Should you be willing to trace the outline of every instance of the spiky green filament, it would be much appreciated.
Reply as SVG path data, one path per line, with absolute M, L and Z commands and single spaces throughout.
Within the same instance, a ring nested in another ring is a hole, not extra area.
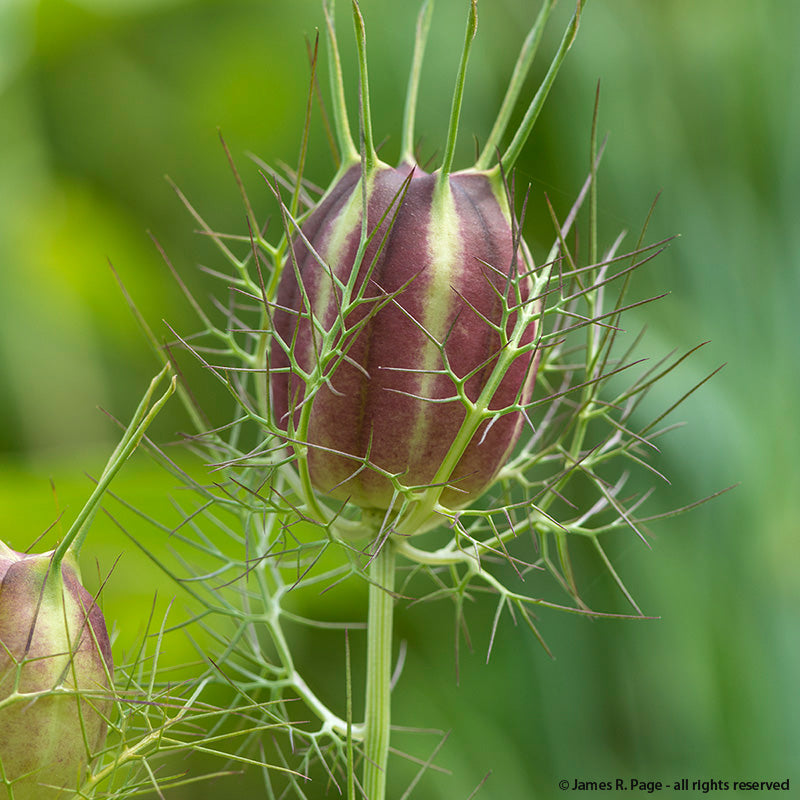
M 414 48 L 404 110 L 401 146 L 401 163 L 414 164 L 416 159 L 414 153 L 415 121 L 419 86 L 420 82 L 422 62 L 431 22 L 434 0 L 424 0 L 417 19 Z
M 340 171 L 343 172 L 359 159 L 358 149 L 354 145 L 348 117 L 343 75 L 335 28 L 335 0 L 324 0 L 323 6 L 328 34 L 328 51 L 332 106 L 334 125 L 341 161 Z
M 589 236 L 589 263 L 596 263 L 598 259 L 597 199 L 598 190 L 597 171 L 598 162 L 597 155 L 597 129 L 600 93 L 600 84 L 598 80 L 596 90 L 590 138 L 590 154 L 589 163 L 591 184 L 590 185 L 589 214 L 590 229 Z
M 146 431 L 159 412 L 176 389 L 177 379 L 174 375 L 165 393 L 151 406 L 153 395 L 162 380 L 172 369 L 167 364 L 151 382 L 122 438 L 108 460 L 106 465 L 94 490 L 66 534 L 53 554 L 53 564 L 56 570 L 69 550 L 77 556 L 101 501 L 110 486 L 111 482 L 140 443 Z
M 577 8 L 563 36 L 559 47 L 541 84 L 529 106 L 511 142 L 501 158 L 501 162 L 506 170 L 510 170 L 518 159 L 550 91 L 560 68 L 577 34 L 581 13 L 585 4 L 586 0 L 578 0 Z
M 361 145 L 364 174 L 370 174 L 374 168 L 377 160 L 377 156 L 374 144 L 370 106 L 368 70 L 366 47 L 366 34 L 364 22 L 357 0 L 352 0 L 353 13 L 359 64 L 360 87 L 359 91 L 360 107 Z
M 464 44 L 462 51 L 451 108 L 449 126 L 443 161 L 439 171 L 438 187 L 444 186 L 451 172 L 455 151 L 466 77 L 467 65 L 471 48 L 477 29 L 477 0 L 472 0 L 469 13 Z
M 296 216 L 299 209 L 300 197 L 303 186 L 303 179 L 308 146 L 315 81 L 318 56 L 319 38 L 317 33 L 310 61 L 310 84 L 306 104 L 305 118 L 296 174 L 295 185 L 290 205 L 291 213 Z
M 488 139 L 475 165 L 478 170 L 488 169 L 496 157 L 500 144 L 524 85 L 527 76 L 536 54 L 549 16 L 555 4 L 555 0 L 544 0 L 535 21 L 522 46 L 504 97 Z

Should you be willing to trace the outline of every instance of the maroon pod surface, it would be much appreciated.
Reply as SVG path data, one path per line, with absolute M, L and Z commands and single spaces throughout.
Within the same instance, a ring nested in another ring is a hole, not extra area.
M 500 331 L 513 329 L 516 320 L 515 301 L 528 299 L 530 267 L 514 244 L 509 213 L 502 185 L 484 172 L 455 173 L 437 190 L 437 178 L 418 169 L 378 167 L 362 183 L 360 166 L 351 168 L 310 215 L 293 243 L 294 262 L 286 263 L 279 288 L 274 323 L 276 333 L 293 352 L 293 367 L 279 343 L 273 343 L 270 366 L 273 416 L 291 439 L 296 430 L 308 444 L 309 475 L 317 491 L 370 508 L 387 508 L 393 501 L 392 473 L 404 487 L 425 487 L 433 482 L 446 484 L 440 501 L 453 509 L 465 505 L 485 489 L 509 455 L 520 434 L 524 416 L 517 410 L 483 422 L 462 445 L 459 459 L 443 475 L 441 469 L 467 415 L 458 388 L 474 403 L 492 376 L 502 345 Z M 505 409 L 529 399 L 535 375 L 535 356 L 530 348 L 511 363 L 488 404 L 490 410 Z M 325 340 L 334 334 L 346 359 L 328 355 Z M 370 238 L 359 259 L 364 206 Z M 533 341 L 535 324 L 528 325 L 522 344 Z M 316 383 L 319 388 L 309 397 L 306 391 Z
M 80 584 L 74 566 L 65 559 L 59 574 L 52 569 L 52 553 L 29 555 L 14 552 L 0 542 L 0 764 L 5 780 L 12 784 L 13 796 L 0 777 L 0 799 L 39 800 L 70 796 L 80 782 L 92 757 L 104 746 L 107 728 L 106 719 L 112 704 L 109 688 L 113 670 L 112 657 L 104 618 L 93 597 Z

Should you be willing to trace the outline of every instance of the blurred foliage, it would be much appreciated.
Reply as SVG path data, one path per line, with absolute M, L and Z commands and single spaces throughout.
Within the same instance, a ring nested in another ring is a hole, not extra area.
M 725 0 L 594 0 L 588 4 L 582 28 L 516 174 L 532 187 L 528 224 L 534 249 L 551 238 L 544 193 L 563 214 L 587 171 L 589 131 L 596 80 L 601 80 L 600 130 L 611 133 L 600 173 L 600 214 L 607 243 L 623 227 L 637 232 L 659 190 L 651 237 L 682 235 L 647 271 L 638 292 L 672 292 L 641 319 L 653 358 L 712 339 L 653 399 L 653 408 L 666 407 L 723 360 L 729 365 L 680 409 L 689 425 L 665 439 L 658 467 L 673 480 L 654 496 L 662 508 L 684 504 L 738 481 L 739 488 L 686 517 L 656 526 L 652 552 L 631 536 L 615 543 L 615 561 L 643 609 L 661 620 L 622 623 L 545 614 L 541 627 L 557 659 L 551 662 L 524 631 L 501 625 L 488 669 L 484 664 L 492 608 L 476 603 L 470 618 L 476 653 L 462 654 L 460 682 L 455 681 L 452 616 L 447 607 L 413 607 L 398 614 L 398 632 L 410 645 L 406 669 L 397 690 L 396 723 L 453 731 L 438 760 L 453 776 L 428 775 L 413 797 L 464 798 L 493 770 L 479 797 L 558 797 L 558 779 L 644 778 L 791 779 L 799 782 L 800 703 L 796 683 L 800 662 L 800 523 L 797 404 L 800 397 L 800 340 L 795 305 L 800 297 L 800 101 L 800 4 L 778 0 L 733 4 Z M 0 370 L 0 507 L 9 544 L 24 549 L 64 510 L 67 520 L 91 489 L 81 472 L 99 470 L 117 433 L 97 405 L 127 419 L 156 367 L 106 263 L 109 258 L 152 326 L 165 317 L 177 330 L 193 330 L 192 316 L 146 232 L 150 230 L 186 277 L 210 252 L 162 176 L 167 172 L 218 229 L 243 231 L 244 213 L 216 134 L 220 127 L 256 201 L 269 205 L 248 150 L 273 163 L 297 161 L 309 75 L 305 41 L 323 21 L 318 0 L 7 0 L 0 4 Z M 176 592 L 105 520 L 99 520 L 85 550 L 84 576 L 105 575 L 124 552 L 105 590 L 104 609 L 118 630 L 117 655 L 134 644 L 157 588 L 162 610 Z M 529 0 L 482 0 L 461 131 L 485 138 L 532 10 Z M 376 138 L 392 133 L 383 153 L 395 153 L 415 11 L 390 0 L 362 0 L 368 26 Z M 438 0 L 419 104 L 423 151 L 433 154 L 442 142 L 467 2 Z M 157 514 L 172 486 L 140 456 L 114 487 L 126 499 Z M 342 643 L 302 642 L 322 686 L 342 675 Z M 620 608 L 620 601 L 588 555 L 580 566 L 586 593 L 597 607 Z M 317 113 L 307 175 L 324 186 L 333 170 Z M 161 440 L 187 425 L 175 403 L 157 425 Z M 185 796 L 219 797 L 220 785 L 212 784 Z M 461 163 L 468 163 L 475 144 L 462 134 Z M 347 43 L 347 3 L 340 2 L 339 26 Z M 544 42 L 552 51 L 559 30 L 555 24 Z M 175 663 L 192 654 L 175 642 Z M 356 597 L 344 616 L 362 615 Z M 345 44 L 345 63 L 352 76 L 353 54 Z

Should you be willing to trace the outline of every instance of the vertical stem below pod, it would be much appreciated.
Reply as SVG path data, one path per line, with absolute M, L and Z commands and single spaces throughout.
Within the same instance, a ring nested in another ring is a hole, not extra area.
M 367 800 L 385 800 L 390 731 L 391 709 L 390 685 L 392 669 L 392 637 L 394 597 L 395 555 L 392 540 L 386 539 L 370 564 L 370 578 L 367 639 L 367 665 L 366 690 L 363 788 Z

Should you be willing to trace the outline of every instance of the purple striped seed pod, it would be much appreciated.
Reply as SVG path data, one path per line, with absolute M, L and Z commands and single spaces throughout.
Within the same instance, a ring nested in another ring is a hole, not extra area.
M 462 507 L 484 492 L 510 454 L 522 430 L 523 414 L 517 409 L 480 423 L 453 469 L 442 475 L 441 468 L 465 418 L 465 407 L 456 390 L 459 380 L 469 401 L 475 402 L 490 379 L 502 348 L 501 331 L 512 331 L 516 320 L 515 302 L 530 300 L 530 263 L 515 242 L 505 190 L 497 172 L 464 171 L 450 174 L 446 182 L 409 165 L 392 168 L 380 163 L 362 179 L 361 165 L 351 166 L 306 219 L 282 274 L 273 321 L 275 333 L 292 350 L 295 369 L 277 340 L 271 350 L 271 391 L 274 419 L 290 440 L 306 412 L 309 475 L 316 490 L 331 497 L 348 500 L 364 508 L 387 509 L 393 502 L 394 488 L 386 473 L 392 473 L 405 488 L 447 484 L 438 500 L 448 508 Z M 529 401 L 539 358 L 532 347 L 511 362 L 487 408 L 496 411 Z M 319 364 L 323 336 L 338 329 L 339 348 L 347 356 Z M 328 379 L 311 398 L 300 370 L 310 374 L 318 364 Z M 368 244 L 359 259 L 363 209 L 367 209 Z M 519 345 L 532 343 L 536 326 L 532 321 Z M 350 299 L 364 297 L 344 312 L 350 284 Z
M 14 800 L 41 800 L 64 796 L 79 786 L 91 760 L 104 746 L 112 701 L 109 689 L 113 673 L 112 655 L 104 618 L 94 598 L 81 586 L 74 566 L 65 559 L 59 576 L 52 568 L 52 553 L 29 555 L 17 553 L 0 542 L 0 700 L 6 701 L 0 709 L 0 760 L 5 779 L 13 783 Z M 0 785 L 0 798 L 12 796 Z

